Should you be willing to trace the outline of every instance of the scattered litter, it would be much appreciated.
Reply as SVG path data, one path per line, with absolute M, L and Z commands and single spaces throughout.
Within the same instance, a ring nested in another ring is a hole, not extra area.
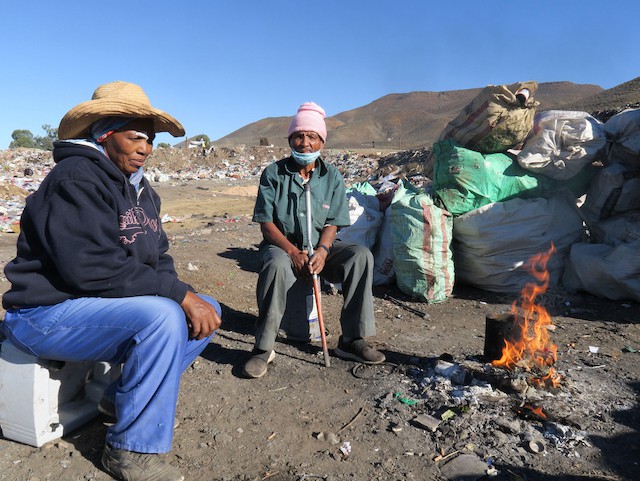
M 453 410 L 449 409 L 448 409 L 442 413 L 441 416 L 440 416 L 443 421 L 446 421 L 456 416 L 456 414 Z
M 349 441 L 345 441 L 340 447 L 339 449 L 345 459 L 347 457 L 351 454 L 352 447 L 351 449 L 351 444 Z
M 474 481 L 478 480 L 486 475 L 489 468 L 489 465 L 475 454 L 462 454 L 452 459 L 442 466 L 440 468 L 441 474 L 451 481 Z
M 422 428 L 427 429 L 433 432 L 435 432 L 441 423 L 443 421 L 427 414 L 422 414 L 414 418 L 413 422 Z
M 537 454 L 543 453 L 545 450 L 545 445 L 542 441 L 536 440 L 531 440 L 527 442 L 527 447 L 530 452 Z
M 595 346 L 589 346 L 589 352 L 592 353 L 598 353 L 599 349 L 599 347 Z
M 409 405 L 414 405 L 418 404 L 418 401 L 414 399 L 406 398 L 408 397 L 403 397 L 400 392 L 396 392 L 394 396 L 397 400 L 404 404 Z
M 550 441 L 555 447 L 569 456 L 576 457 L 581 457 L 574 448 L 579 445 L 591 446 L 587 439 L 587 434 L 584 432 L 556 422 L 547 422 L 544 426 L 545 428 L 544 437 Z

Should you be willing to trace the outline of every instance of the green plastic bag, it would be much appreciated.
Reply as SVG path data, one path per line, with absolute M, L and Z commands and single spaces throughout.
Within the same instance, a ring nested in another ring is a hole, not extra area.
M 435 159 L 432 189 L 434 197 L 440 205 L 455 216 L 463 214 L 494 202 L 504 201 L 514 198 L 524 198 L 547 197 L 552 193 L 553 180 L 534 175 L 521 167 L 504 153 L 484 154 L 458 146 L 451 140 L 434 143 L 433 150 Z
M 501 202 L 516 198 L 550 198 L 562 190 L 567 190 L 577 198 L 586 193 L 588 185 L 597 170 L 594 166 L 586 166 L 576 175 L 568 179 L 553 179 L 541 174 L 537 174 L 523 168 L 509 156 L 502 153 L 484 154 L 461 147 L 449 139 L 432 145 L 435 159 L 432 190 L 435 202 L 455 216 L 461 215 L 494 202 Z
M 429 195 L 422 192 L 405 180 L 398 188 L 389 207 L 393 250 L 393 263 L 398 288 L 408 295 L 429 303 L 437 303 L 446 300 L 452 294 L 454 282 L 454 267 L 451 248 L 453 218 L 448 212 L 436 206 Z

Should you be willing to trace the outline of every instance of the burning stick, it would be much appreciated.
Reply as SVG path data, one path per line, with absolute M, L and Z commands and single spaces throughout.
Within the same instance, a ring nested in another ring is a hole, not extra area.
M 521 296 L 521 304 L 520 309 L 515 300 L 511 307 L 511 312 L 514 322 L 511 330 L 510 339 L 504 338 L 505 346 L 499 359 L 492 361 L 492 365 L 512 369 L 517 366 L 531 372 L 533 368 L 543 372 L 544 376 L 532 379 L 531 383 L 536 386 L 545 386 L 558 387 L 560 383 L 560 377 L 552 366 L 557 359 L 557 346 L 549 341 L 549 326 L 553 325 L 550 316 L 544 307 L 535 303 L 536 297 L 547 290 L 549 282 L 549 273 L 546 267 L 548 260 L 555 250 L 553 243 L 546 253 L 538 254 L 528 261 L 528 265 L 532 274 L 539 283 L 525 283 Z

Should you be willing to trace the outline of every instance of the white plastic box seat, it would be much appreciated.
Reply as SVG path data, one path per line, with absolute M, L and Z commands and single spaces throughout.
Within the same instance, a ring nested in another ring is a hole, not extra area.
M 286 299 L 285 310 L 280 327 L 280 336 L 283 331 L 286 338 L 299 341 L 305 340 L 312 341 L 316 341 L 320 339 L 320 332 L 318 318 L 317 306 L 315 301 L 312 280 L 304 278 L 298 278 L 289 291 Z
M 21 351 L 5 338 L 0 344 L 0 427 L 5 438 L 13 440 L 37 447 L 71 432 L 89 421 L 98 415 L 97 407 L 106 388 L 119 373 L 107 362 L 65 362 L 44 360 Z

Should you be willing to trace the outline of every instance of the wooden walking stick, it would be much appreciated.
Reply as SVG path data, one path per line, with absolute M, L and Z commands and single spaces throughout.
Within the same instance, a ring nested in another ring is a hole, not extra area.
M 321 300 L 321 293 L 318 275 L 314 273 L 312 276 L 314 296 L 316 302 L 319 326 L 321 338 L 324 357 L 324 363 L 326 367 L 330 367 L 330 363 L 323 318 Z M 312 231 L 313 227 L 312 222 L 311 193 L 309 182 L 306 182 L 304 188 L 306 201 L 307 223 L 307 247 L 309 259 L 313 256 L 314 251 L 312 237 Z

